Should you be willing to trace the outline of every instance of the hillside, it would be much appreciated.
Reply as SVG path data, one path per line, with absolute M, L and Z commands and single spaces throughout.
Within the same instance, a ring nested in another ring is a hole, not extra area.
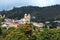
M 19 19 L 23 18 L 24 14 L 26 13 L 30 13 L 31 15 L 31 20 L 34 21 L 42 21 L 52 19 L 56 18 L 60 20 L 60 5 L 56 5 L 52 6 L 44 7 L 30 6 L 18 7 L 20 8 L 16 7 L 15 6 L 12 10 L 6 11 L 5 10 L 1 11 L 0 10 L 0 14 L 3 14 L 1 15 L 5 14 L 7 18 L 15 19 Z M 34 16 L 35 18 L 36 19 L 33 18 Z

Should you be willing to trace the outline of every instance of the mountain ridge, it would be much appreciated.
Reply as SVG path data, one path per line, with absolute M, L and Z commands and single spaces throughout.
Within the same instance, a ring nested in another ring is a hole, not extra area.
M 18 7 L 14 7 L 12 10 L 6 11 L 5 10 L 1 11 L 0 12 L 1 15 L 5 14 L 6 16 L 6 18 L 16 19 L 20 19 L 23 18 L 24 14 L 27 13 L 31 14 L 31 20 L 34 21 L 43 21 L 51 19 L 54 19 L 55 18 L 60 20 L 59 17 L 60 19 L 59 14 L 60 16 L 60 5 L 56 5 L 52 6 L 44 7 L 30 6 L 25 6 L 17 8 Z M 35 19 L 32 18 L 35 17 Z

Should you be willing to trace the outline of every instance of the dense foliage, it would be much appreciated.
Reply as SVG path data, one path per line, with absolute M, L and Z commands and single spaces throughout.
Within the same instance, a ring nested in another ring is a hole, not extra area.
M 37 37 L 36 38 L 36 40 L 60 40 L 60 29 L 41 29 L 43 30 L 38 30 L 33 32 L 33 36 Z
M 20 27 L 16 28 L 12 27 L 8 29 L 4 28 L 0 28 L 2 29 L 0 30 L 2 34 L 0 35 L 0 39 L 3 40 L 60 40 L 60 29 L 55 29 L 57 28 L 52 29 L 42 28 L 35 27 L 37 26 L 30 25 L 31 27 L 28 26 L 28 29 L 25 25 L 25 27 Z M 30 29 L 29 30 L 29 28 L 30 28 Z M 31 30 L 31 28 L 32 28 L 32 29 Z
M 16 29 L 6 36 L 5 40 L 28 40 L 27 36 L 25 34 L 27 30 L 23 28 L 18 28 L 20 29 Z

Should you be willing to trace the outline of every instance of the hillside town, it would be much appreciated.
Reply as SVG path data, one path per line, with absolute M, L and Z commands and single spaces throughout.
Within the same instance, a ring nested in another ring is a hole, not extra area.
M 39 22 L 31 22 L 31 15 L 29 14 L 24 14 L 24 17 L 19 20 L 11 19 L 7 18 L 6 19 L 4 14 L 3 16 L 1 15 L 0 14 L 0 18 L 5 18 L 4 20 L 6 21 L 2 22 L 2 27 L 6 27 L 7 29 L 11 27 L 13 27 L 17 28 L 19 26 L 28 24 L 32 23 L 33 25 L 38 27 L 41 28 L 60 28 L 60 21 L 56 20 L 57 21 L 52 21 L 51 23 L 51 21 Z M 53 25 L 53 26 L 52 27 L 52 25 Z
M 25 14 L 23 18 L 19 20 L 9 19 L 10 18 L 6 19 L 4 20 L 6 21 L 2 22 L 2 27 L 7 27 L 5 28 L 13 27 L 17 27 L 18 25 L 25 24 L 29 24 L 30 22 L 30 14 Z M 5 18 L 5 15 L 1 16 L 0 14 L 0 18 Z

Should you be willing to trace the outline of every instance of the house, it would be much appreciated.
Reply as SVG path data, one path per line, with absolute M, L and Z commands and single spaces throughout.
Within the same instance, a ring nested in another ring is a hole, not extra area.
M 43 28 L 45 26 L 44 23 L 33 23 L 33 25 L 39 27 L 39 28 Z

